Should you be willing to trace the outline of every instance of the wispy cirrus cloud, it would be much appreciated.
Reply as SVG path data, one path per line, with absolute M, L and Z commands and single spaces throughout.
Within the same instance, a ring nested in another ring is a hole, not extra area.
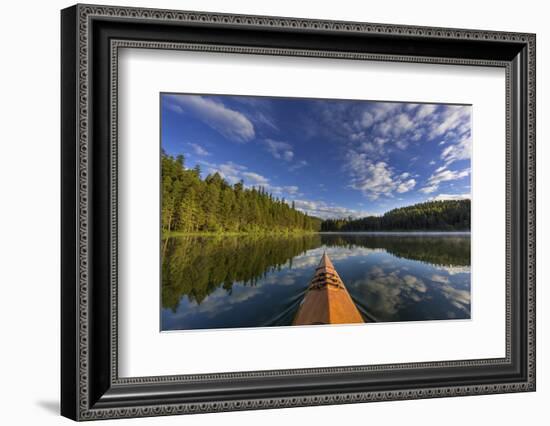
M 437 169 L 430 177 L 427 181 L 425 186 L 419 190 L 426 194 L 434 193 L 439 187 L 441 183 L 451 181 L 458 180 L 467 177 L 470 173 L 470 168 L 458 171 L 459 170 L 454 171 L 447 169 L 445 165 Z
M 470 132 L 471 123 L 471 112 L 469 107 L 465 106 L 450 105 L 446 105 L 441 108 L 439 113 L 434 115 L 429 122 L 429 137 L 432 139 L 445 136 L 462 135 Z
M 298 185 L 274 185 L 269 178 L 259 173 L 249 170 L 246 166 L 230 162 L 223 163 L 219 164 L 202 161 L 200 163 L 204 166 L 207 174 L 217 173 L 229 183 L 233 185 L 241 181 L 242 181 L 245 187 L 261 187 L 276 196 L 295 196 L 300 194 Z
M 471 137 L 468 131 L 457 143 L 448 146 L 444 148 L 441 154 L 441 159 L 448 165 L 456 161 L 470 159 L 471 157 Z
M 261 125 L 264 125 L 268 127 L 272 130 L 278 131 L 279 130 L 278 126 L 274 120 L 266 114 L 260 111 L 256 111 L 254 115 L 253 116 L 253 121 Z
M 251 172 L 242 172 L 241 175 L 248 182 L 255 186 L 265 186 L 269 185 L 269 179 L 257 173 Z
M 292 145 L 286 142 L 273 140 L 268 138 L 263 141 L 264 144 L 267 150 L 274 158 L 278 159 L 282 159 L 291 162 L 294 158 L 294 153 Z
M 186 145 L 189 145 L 192 149 L 194 154 L 198 155 L 199 156 L 209 156 L 212 154 L 200 145 L 195 143 L 189 143 Z
M 245 112 L 248 118 L 253 122 L 255 126 L 273 131 L 280 131 L 276 116 L 274 113 L 273 105 L 269 98 L 246 96 L 236 96 L 231 99 L 237 103 L 243 106 Z
M 309 163 L 305 160 L 300 160 L 289 166 L 289 170 L 291 171 L 295 171 L 300 169 L 309 165 Z
M 311 216 L 318 217 L 323 219 L 334 218 L 345 218 L 349 217 L 358 218 L 368 216 L 372 216 L 375 214 L 366 211 L 351 209 L 334 204 L 330 204 L 320 200 L 311 200 L 295 199 L 294 201 L 296 209 L 306 213 Z
M 204 161 L 200 161 L 200 164 L 205 167 L 206 174 L 212 174 L 217 173 L 229 183 L 231 184 L 235 184 L 244 179 L 243 174 L 248 170 L 246 166 L 240 165 L 233 162 L 229 162 L 217 164 Z
M 430 198 L 429 200 L 432 201 L 456 200 L 460 200 L 471 199 L 471 195 L 470 193 L 458 194 L 443 194 L 443 193 Z
M 225 137 L 233 141 L 242 143 L 252 140 L 255 136 L 255 131 L 253 123 L 246 115 L 239 111 L 229 108 L 220 101 L 201 96 L 193 95 L 168 95 L 167 98 L 171 109 L 178 112 L 183 112 L 191 114 Z
M 287 163 L 287 167 L 289 171 L 293 172 L 298 170 L 309 165 L 309 163 L 305 160 L 297 160 L 295 154 L 293 146 L 289 143 L 268 138 L 262 142 L 266 150 L 276 159 L 281 160 Z

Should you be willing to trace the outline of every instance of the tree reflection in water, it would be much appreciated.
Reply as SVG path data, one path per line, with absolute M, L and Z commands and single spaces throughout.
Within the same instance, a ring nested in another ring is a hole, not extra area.
M 162 261 L 162 329 L 249 327 L 276 325 L 289 325 L 309 280 L 323 251 L 327 250 L 353 298 L 367 321 L 397 321 L 466 318 L 470 318 L 470 234 L 406 235 L 345 233 L 347 234 L 318 234 L 291 236 L 260 236 L 174 237 L 164 241 Z

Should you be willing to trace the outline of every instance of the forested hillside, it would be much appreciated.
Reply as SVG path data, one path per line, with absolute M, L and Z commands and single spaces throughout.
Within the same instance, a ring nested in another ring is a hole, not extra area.
M 407 230 L 462 231 L 470 230 L 470 200 L 460 200 L 431 201 L 391 210 L 380 216 L 370 216 L 358 219 L 330 219 L 323 221 L 321 231 L 396 231 Z
M 209 175 L 203 180 L 200 176 L 200 168 L 186 169 L 183 156 L 173 157 L 162 153 L 162 232 L 181 232 L 185 233 L 208 232 L 244 232 L 248 233 L 279 232 L 315 232 L 320 230 L 321 220 L 307 215 L 297 210 L 282 199 L 276 198 L 262 188 L 244 188 L 242 181 L 232 186 L 217 173 Z

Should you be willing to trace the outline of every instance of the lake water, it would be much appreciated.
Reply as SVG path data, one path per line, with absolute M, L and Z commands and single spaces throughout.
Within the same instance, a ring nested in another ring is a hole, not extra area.
M 161 329 L 168 330 L 279 326 L 290 325 L 321 256 L 326 251 L 365 320 L 377 322 L 464 319 L 470 319 L 470 233 L 426 233 L 410 234 L 388 233 L 323 233 L 303 236 L 273 236 L 173 237 L 163 241 Z

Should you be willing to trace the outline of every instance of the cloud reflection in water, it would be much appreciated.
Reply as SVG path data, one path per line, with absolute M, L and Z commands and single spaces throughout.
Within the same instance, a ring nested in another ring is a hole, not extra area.
M 289 325 L 323 252 L 327 252 L 357 305 L 368 320 L 387 321 L 404 321 L 470 318 L 470 252 L 469 237 L 419 237 L 348 235 L 339 235 L 261 239 L 211 239 L 174 241 L 168 249 L 169 257 L 163 265 L 163 295 L 162 328 L 166 330 L 202 328 L 251 327 L 270 325 Z

